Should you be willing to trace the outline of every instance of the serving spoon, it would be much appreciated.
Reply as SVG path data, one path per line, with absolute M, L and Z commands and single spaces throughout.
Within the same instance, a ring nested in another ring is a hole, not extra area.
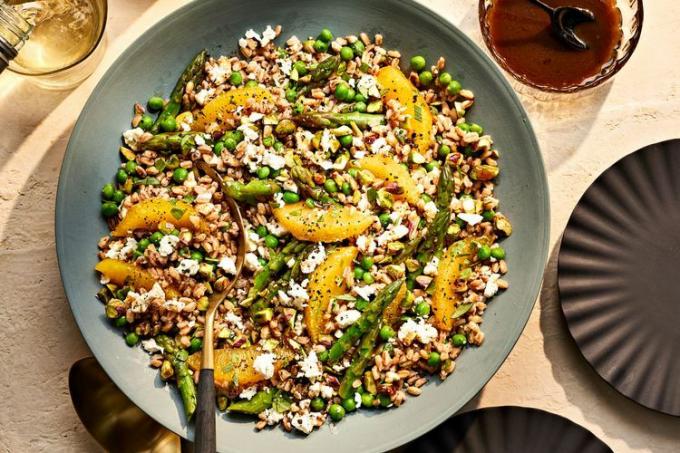
M 570 6 L 552 7 L 541 0 L 529 0 L 533 3 L 540 7 L 551 15 L 551 25 L 554 33 L 564 42 L 571 47 L 577 50 L 586 50 L 590 47 L 583 39 L 576 35 L 574 28 L 577 25 L 584 22 L 591 22 L 595 20 L 595 16 L 592 11 L 584 8 Z
M 215 409 L 214 356 L 213 332 L 216 313 L 218 308 L 224 301 L 238 279 L 241 273 L 247 246 L 247 241 L 243 219 L 238 205 L 235 200 L 225 195 L 225 200 L 239 229 L 239 241 L 237 258 L 235 265 L 236 271 L 230 283 L 220 292 L 212 294 L 209 298 L 209 304 L 205 314 L 204 333 L 200 374 L 199 375 L 195 429 L 194 449 L 198 453 L 212 453 L 216 452 Z M 224 182 L 219 174 L 205 162 L 201 161 L 196 164 L 197 168 L 217 182 L 224 195 Z

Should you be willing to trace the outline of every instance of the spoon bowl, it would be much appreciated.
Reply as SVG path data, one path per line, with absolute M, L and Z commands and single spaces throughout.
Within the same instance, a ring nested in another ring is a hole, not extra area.
M 564 43 L 576 50 L 587 50 L 589 47 L 588 43 L 578 36 L 574 29 L 578 24 L 586 22 L 591 22 L 595 20 L 595 16 L 593 12 L 585 8 L 569 6 L 556 7 L 552 7 L 548 5 L 541 0 L 530 0 L 535 4 L 551 15 L 551 24 L 554 34 Z

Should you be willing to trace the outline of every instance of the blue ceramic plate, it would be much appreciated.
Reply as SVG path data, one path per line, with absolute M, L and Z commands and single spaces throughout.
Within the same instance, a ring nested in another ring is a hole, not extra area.
M 481 389 L 504 361 L 523 330 L 538 293 L 548 249 L 549 227 L 548 191 L 542 159 L 528 119 L 515 94 L 492 62 L 458 29 L 424 7 L 410 1 L 330 0 L 323 2 L 308 0 L 206 0 L 186 5 L 147 31 L 115 62 L 92 93 L 72 133 L 61 171 L 56 208 L 56 241 L 62 280 L 76 321 L 91 350 L 114 382 L 142 409 L 165 426 L 183 436 L 193 438 L 192 427 L 184 425 L 180 400 L 175 389 L 164 386 L 141 350 L 128 348 L 118 333 L 104 318 L 103 306 L 94 298 L 99 286 L 93 268 L 97 261 L 97 240 L 108 231 L 100 215 L 100 190 L 119 164 L 120 133 L 129 127 L 131 106 L 155 93 L 169 94 L 181 70 L 198 49 L 207 48 L 215 54 L 233 53 L 246 29 L 262 30 L 268 25 L 282 24 L 284 36 L 310 37 L 326 26 L 338 35 L 361 32 L 382 33 L 386 47 L 399 49 L 403 55 L 423 54 L 432 62 L 441 54 L 448 60 L 448 70 L 477 96 L 471 117 L 495 137 L 503 171 L 497 191 L 504 211 L 513 221 L 515 232 L 504 244 L 508 253 L 510 290 L 493 300 L 485 315 L 484 330 L 487 336 L 483 347 L 467 350 L 457 364 L 456 372 L 443 384 L 434 379 L 419 398 L 410 398 L 405 406 L 387 411 L 362 411 L 346 418 L 333 433 L 327 426 L 306 438 L 274 429 L 255 434 L 251 420 L 221 416 L 217 426 L 218 450 L 234 452 L 333 452 L 347 450 L 374 452 L 396 447 L 428 431 L 457 411 Z

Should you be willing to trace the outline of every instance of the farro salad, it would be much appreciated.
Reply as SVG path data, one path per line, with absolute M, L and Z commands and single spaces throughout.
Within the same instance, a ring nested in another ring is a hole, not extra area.
M 277 46 L 282 27 L 268 27 L 261 34 L 249 29 L 239 43 L 240 56 L 209 57 L 205 51 L 198 53 L 183 72 L 169 99 L 152 96 L 146 106 L 135 104 L 132 128 L 123 133 L 122 165 L 102 191 L 102 212 L 112 232 L 100 239 L 98 270 L 103 285 L 98 295 L 112 324 L 122 329 L 128 346 L 142 345 L 163 380 L 177 384 L 188 420 L 194 412 L 207 297 L 226 286 L 234 274 L 239 232 L 225 200 L 231 196 L 242 209 L 248 242 L 244 271 L 226 302 L 220 307 L 215 324 L 215 378 L 220 411 L 253 415 L 258 429 L 278 424 L 307 434 L 327 421 L 339 422 L 350 411 L 394 408 L 419 395 L 430 378 L 446 379 L 455 369 L 455 360 L 466 347 L 482 345 L 485 336 L 480 327 L 488 300 L 507 287 L 505 253 L 498 240 L 511 234 L 511 226 L 494 195 L 499 153 L 480 125 L 465 120 L 475 96 L 448 73 L 443 56 L 430 66 L 422 56 L 412 56 L 408 73 L 400 71 L 401 53 L 385 49 L 380 34 L 336 37 L 327 29 L 305 41 L 294 36 Z M 225 179 L 223 186 L 197 169 L 197 162 L 206 162 Z

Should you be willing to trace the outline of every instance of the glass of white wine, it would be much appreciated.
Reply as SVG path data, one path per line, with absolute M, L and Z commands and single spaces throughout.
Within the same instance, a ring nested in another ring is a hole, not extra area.
M 22 75 L 43 88 L 54 89 L 66 89 L 74 87 L 90 75 L 100 61 L 104 51 L 105 43 L 104 33 L 107 16 L 107 0 L 10 0 L 6 2 L 26 19 L 33 27 L 28 39 L 9 65 L 9 70 Z

